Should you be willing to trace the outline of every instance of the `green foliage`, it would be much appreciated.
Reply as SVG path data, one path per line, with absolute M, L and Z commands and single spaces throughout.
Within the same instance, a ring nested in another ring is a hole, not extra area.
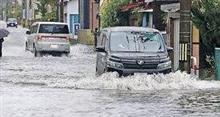
M 126 25 L 128 23 L 126 22 L 128 17 L 129 13 L 120 13 L 120 10 L 121 6 L 122 6 L 129 3 L 130 0 L 108 0 L 107 2 L 106 0 L 106 4 L 105 2 L 101 9 L 101 23 L 102 27 L 106 27 L 122 25 Z
M 208 50 L 207 50 L 211 56 L 214 52 L 214 47 L 218 46 L 220 47 L 220 9 L 220 0 L 194 0 L 193 3 L 192 7 L 193 19 L 194 24 L 199 28 L 202 40 L 202 41 Z
M 21 17 L 21 13 L 22 9 L 20 5 L 18 5 L 8 4 L 6 8 L 5 7 L 6 15 L 8 18 L 18 18 L 18 21 Z
M 37 5 L 37 9 L 36 12 L 41 15 L 42 18 L 40 19 L 43 21 L 55 21 L 56 19 L 56 7 L 57 9 L 56 4 L 56 0 L 37 0 L 36 5 Z M 51 12 L 48 12 L 49 7 L 50 9 L 51 7 L 50 11 L 51 9 Z

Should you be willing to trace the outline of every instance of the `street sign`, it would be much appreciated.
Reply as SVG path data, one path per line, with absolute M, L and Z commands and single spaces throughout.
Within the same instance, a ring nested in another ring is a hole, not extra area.
M 24 8 L 22 11 L 22 15 L 23 17 L 21 18 L 26 19 L 26 10 Z

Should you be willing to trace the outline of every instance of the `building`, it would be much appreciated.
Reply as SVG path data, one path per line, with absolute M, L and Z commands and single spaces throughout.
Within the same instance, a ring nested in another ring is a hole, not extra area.
M 180 23 L 180 0 L 130 0 L 132 1 L 128 4 L 121 7 L 121 12 L 125 12 L 129 13 L 132 11 L 136 12 L 134 15 L 134 13 L 129 16 L 128 21 L 130 26 L 134 26 L 151 27 L 155 28 L 161 31 L 166 32 L 167 38 L 167 44 L 172 47 L 174 48 L 173 55 L 172 53 L 171 57 L 173 61 L 173 68 L 176 72 L 181 67 L 180 64 L 183 61 L 188 61 L 188 55 L 190 55 L 186 53 L 191 52 L 192 65 L 194 65 L 190 68 L 198 68 L 199 66 L 199 32 L 197 28 L 193 26 L 190 27 L 193 27 L 190 34 L 192 40 L 193 41 L 189 44 L 192 45 L 191 50 L 189 51 L 187 44 L 182 44 L 180 38 L 181 40 L 180 34 L 181 36 Z M 107 0 L 102 0 L 101 5 L 107 5 Z M 141 17 L 137 17 L 136 13 L 137 14 L 140 14 Z M 138 9 L 138 12 L 134 11 Z M 167 20 L 162 20 L 162 19 L 166 19 Z
M 162 0 L 130 0 L 132 1 L 128 4 L 124 6 L 123 7 L 122 5 L 121 12 L 127 12 L 131 11 L 135 9 L 139 9 L 138 13 L 142 15 L 143 16 L 141 20 L 139 19 L 138 19 L 132 15 L 130 16 L 129 21 L 130 25 L 136 25 L 146 27 L 153 27 L 159 30 L 164 31 L 166 26 L 161 20 L 162 19 L 161 14 L 164 13 L 160 10 L 160 6 L 164 4 L 167 4 L 176 3 L 180 0 L 166 0 L 168 1 Z M 102 3 L 103 3 L 107 0 L 103 0 Z M 142 22 L 137 22 L 140 21 Z
M 180 7 L 180 3 L 176 3 L 172 4 L 166 4 L 161 6 L 161 10 L 162 10 L 165 12 L 167 12 L 167 27 L 166 25 L 167 38 L 169 41 L 168 45 L 174 48 L 174 52 L 172 56 L 173 62 L 174 63 L 173 66 L 174 70 L 178 70 L 179 68 L 180 61 L 187 59 L 187 55 L 184 55 L 185 52 L 186 54 L 187 48 L 188 47 L 180 45 Z M 199 53 L 199 35 L 199 31 L 195 26 L 191 25 L 192 29 L 191 30 L 191 42 L 190 42 L 192 46 L 191 47 L 191 68 L 198 70 L 199 66 L 199 58 L 200 60 Z
M 80 0 L 79 5 L 80 22 L 80 29 L 78 37 L 78 42 L 84 44 L 90 44 L 90 45 L 94 44 L 94 33 L 97 27 L 97 30 L 100 26 L 99 14 L 99 4 L 94 0 Z
M 22 25 L 25 26 L 30 26 L 36 19 L 40 19 L 41 17 L 40 15 L 36 13 L 37 7 L 37 0 L 22 0 L 22 17 L 23 21 Z
M 92 31 L 96 30 L 94 29 L 99 27 L 99 21 L 98 17 L 99 9 L 99 4 L 96 3 L 95 0 L 80 0 L 79 6 L 80 18 L 81 29 L 91 29 Z
M 63 9 L 63 21 L 67 23 L 69 27 L 71 32 L 74 36 L 74 38 L 77 38 L 78 32 L 80 28 L 80 23 L 79 8 L 79 0 L 64 0 L 63 3 L 64 1 L 63 6 L 64 4 Z

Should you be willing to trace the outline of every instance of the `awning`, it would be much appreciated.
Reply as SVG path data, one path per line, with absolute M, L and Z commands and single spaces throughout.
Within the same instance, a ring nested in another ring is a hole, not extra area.
M 151 6 L 150 8 L 149 3 L 150 3 L 152 2 L 147 2 L 144 0 L 139 0 L 139 1 L 134 3 L 130 3 L 126 5 L 121 7 L 121 11 L 124 12 L 134 9 L 139 7 L 143 7 L 145 9 L 151 9 Z
M 143 5 L 141 2 L 141 4 L 139 3 L 130 3 L 130 4 L 123 6 L 122 5 L 121 11 L 124 12 L 129 11 L 131 9 L 137 8 Z

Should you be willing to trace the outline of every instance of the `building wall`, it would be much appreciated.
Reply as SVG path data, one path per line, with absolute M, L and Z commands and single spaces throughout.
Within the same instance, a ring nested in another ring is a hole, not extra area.
M 79 14 L 78 0 L 72 0 L 68 2 L 67 7 L 67 16 L 68 16 L 66 20 L 68 21 L 66 21 L 69 25 L 70 21 L 70 14 Z M 65 21 L 65 20 L 64 19 L 64 21 Z
M 80 20 L 81 29 L 90 29 L 90 0 L 80 0 L 79 6 Z
M 64 8 L 64 22 L 65 22 L 67 23 L 69 27 L 71 32 L 75 35 L 77 35 L 75 28 L 76 27 L 74 26 L 79 24 L 79 0 L 71 0 L 67 2 L 66 1 Z
M 177 51 L 180 49 L 179 48 L 179 41 L 177 42 L 177 38 L 179 40 L 179 39 L 178 34 L 179 36 L 179 30 L 175 29 L 175 27 L 179 28 L 179 23 L 178 25 L 174 25 L 174 21 L 177 20 L 179 20 L 179 16 L 178 13 L 173 13 L 169 14 L 167 29 L 168 38 L 170 42 L 170 46 L 174 48 L 174 52 L 175 54 L 170 57 L 173 59 L 174 63 L 174 68 L 177 68 L 178 66 L 178 61 L 177 61 L 179 57 L 178 53 L 181 53 Z M 199 55 L 200 57 L 199 50 L 199 43 L 200 45 L 199 38 L 200 38 L 199 31 L 194 25 L 192 28 L 192 57 L 195 58 L 197 58 L 192 61 L 192 63 L 195 65 L 196 64 L 197 69 L 199 66 Z M 195 68 L 195 66 L 193 66 L 191 67 Z
M 94 0 L 90 0 L 90 28 L 92 31 L 96 30 L 94 29 L 99 27 L 99 22 L 97 18 L 97 14 L 99 13 L 99 7 L 98 9 L 99 5 L 94 2 Z
M 200 34 L 199 36 L 199 31 L 194 25 L 193 27 L 193 31 L 192 29 L 193 35 L 192 33 L 193 42 L 192 40 L 193 44 L 193 49 L 192 53 L 193 55 L 191 56 L 196 57 L 197 62 L 196 60 L 197 67 L 196 65 L 197 69 L 199 66 L 199 44 L 200 36 L 199 38 Z

